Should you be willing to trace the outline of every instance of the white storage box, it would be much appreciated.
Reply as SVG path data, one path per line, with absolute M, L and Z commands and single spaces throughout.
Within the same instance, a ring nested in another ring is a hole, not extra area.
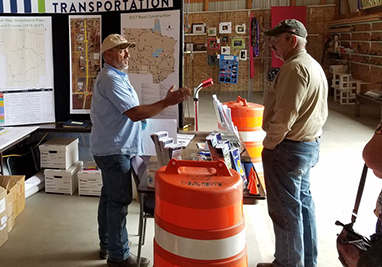
M 45 192 L 50 193 L 57 193 L 68 194 L 72 195 L 78 188 L 78 182 L 77 173 L 81 170 L 83 163 L 82 161 L 78 161 L 73 164 L 70 168 L 66 170 L 50 169 L 44 169 L 45 183 Z
M 78 175 L 78 195 L 99 196 L 101 195 L 102 182 L 102 178 L 101 171 L 99 170 L 83 170 L 79 172 L 78 171 L 77 177 Z
M 54 138 L 49 140 L 43 144 L 39 146 L 40 152 L 41 168 L 46 168 L 63 169 L 65 170 L 72 166 L 76 162 L 77 162 L 79 158 L 78 153 L 78 142 L 79 142 L 77 138 Z

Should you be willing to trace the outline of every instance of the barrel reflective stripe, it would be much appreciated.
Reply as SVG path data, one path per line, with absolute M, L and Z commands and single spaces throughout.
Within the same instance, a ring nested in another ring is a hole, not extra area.
M 245 131 L 239 131 L 240 134 L 244 142 L 262 142 L 266 135 L 265 131 L 261 130 L 255 131 L 249 131 L 251 132 Z
M 178 236 L 170 233 L 164 230 L 156 224 L 155 229 L 155 240 L 160 247 L 173 254 L 186 258 L 198 260 L 216 260 L 225 259 L 236 255 L 240 253 L 245 249 L 246 243 L 245 231 L 243 230 L 239 233 L 233 236 L 224 239 L 206 240 L 192 239 Z

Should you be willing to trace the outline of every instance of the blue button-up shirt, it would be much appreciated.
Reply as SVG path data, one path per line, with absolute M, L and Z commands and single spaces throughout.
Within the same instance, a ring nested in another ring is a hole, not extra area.
M 142 127 L 140 121 L 134 122 L 127 117 L 124 112 L 134 107 L 139 105 L 139 99 L 133 87 L 130 82 L 127 74 L 105 63 L 104 67 L 98 75 L 94 86 L 92 100 L 90 117 L 93 124 L 90 139 L 91 151 L 93 155 L 100 156 L 105 156 L 117 154 L 138 155 L 143 154 L 142 137 Z

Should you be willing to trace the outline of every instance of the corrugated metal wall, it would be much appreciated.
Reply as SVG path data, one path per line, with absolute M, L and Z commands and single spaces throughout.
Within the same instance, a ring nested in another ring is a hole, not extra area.
M 246 9 L 247 0 L 238 0 L 234 1 L 230 1 L 210 2 L 209 5 L 209 11 L 237 10 Z M 290 6 L 290 0 L 254 0 L 252 4 L 252 9 L 264 9 L 269 8 L 273 6 Z M 202 12 L 204 7 L 204 2 L 200 3 L 190 4 L 188 0 L 184 0 L 185 10 L 189 12 Z M 304 6 L 319 5 L 320 0 L 297 0 L 296 5 L 300 6 Z M 356 1 L 350 1 L 349 0 L 349 5 L 352 13 L 356 10 Z M 335 4 L 335 0 L 327 0 L 325 4 Z M 351 4 L 350 2 L 355 2 Z

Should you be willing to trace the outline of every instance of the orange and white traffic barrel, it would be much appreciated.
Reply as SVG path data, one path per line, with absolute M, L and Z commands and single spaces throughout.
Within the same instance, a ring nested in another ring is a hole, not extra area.
M 264 106 L 259 104 L 247 102 L 244 98 L 238 96 L 236 101 L 232 101 L 224 103 L 227 107 L 231 109 L 231 115 L 233 124 L 237 127 L 243 141 L 244 141 L 247 152 L 252 161 L 261 181 L 263 182 L 263 169 L 261 157 L 263 146 L 262 144 L 266 134 L 262 129 L 262 122 L 263 118 Z
M 234 170 L 229 170 L 223 161 L 185 161 L 172 159 L 167 166 L 164 166 L 156 172 L 155 183 L 156 204 L 155 211 L 154 265 L 158 267 L 173 267 L 178 266 L 187 267 L 208 266 L 231 267 L 247 267 L 247 250 L 245 236 L 245 227 L 243 212 L 243 188 L 241 176 Z

